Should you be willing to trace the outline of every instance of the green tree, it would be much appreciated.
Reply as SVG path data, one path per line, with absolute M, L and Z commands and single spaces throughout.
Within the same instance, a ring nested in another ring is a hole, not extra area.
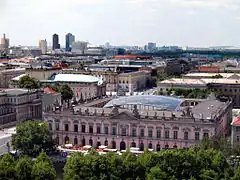
M 159 179 L 164 180 L 168 180 L 170 177 L 158 167 L 156 166 L 155 166 L 151 168 L 149 173 L 147 175 L 147 180 L 161 180 Z
M 233 177 L 232 176 L 232 180 L 239 180 L 240 178 L 240 165 L 238 163 L 238 166 L 236 170 L 235 169 L 235 173 Z
M 47 124 L 40 121 L 25 121 L 27 122 L 19 123 L 16 128 L 16 132 L 17 133 L 12 136 L 12 144 L 14 149 L 18 150 L 22 153 L 29 156 L 34 157 L 38 155 L 42 151 L 47 151 L 45 152 L 52 150 L 54 147 L 54 142 L 52 138 L 52 136 L 48 128 Z
M 68 159 L 66 164 L 64 168 L 64 179 L 67 180 L 72 180 L 73 176 L 76 179 L 82 180 L 86 177 L 88 177 L 87 173 L 88 173 L 87 169 L 85 165 L 85 156 L 81 153 L 73 153 Z
M 15 162 L 12 156 L 8 154 L 7 155 L 3 155 L 0 160 L 0 179 L 3 180 L 14 180 L 16 179 Z
M 21 88 L 32 89 L 36 89 L 40 88 L 40 82 L 38 81 L 34 78 L 29 76 L 30 75 L 26 75 L 22 77 L 21 77 L 18 83 L 19 83 L 19 87 Z
M 31 180 L 31 174 L 33 163 L 32 159 L 29 157 L 26 156 L 22 157 L 18 160 L 15 168 L 16 170 L 16 175 L 18 180 Z
M 33 166 L 31 176 L 32 174 L 32 179 L 37 180 L 55 180 L 56 178 L 56 172 L 54 168 L 53 164 L 51 160 L 46 154 L 45 152 L 42 152 L 37 158 L 35 161 Z
M 60 91 L 62 95 L 63 100 L 68 101 L 72 99 L 73 97 L 73 92 L 71 88 L 67 85 L 63 85 L 60 90 Z

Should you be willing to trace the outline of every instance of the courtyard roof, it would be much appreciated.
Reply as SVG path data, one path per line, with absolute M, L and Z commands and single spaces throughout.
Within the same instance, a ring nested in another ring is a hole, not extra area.
M 112 100 L 105 105 L 104 108 L 110 108 L 114 106 L 115 105 L 119 106 L 126 105 L 139 105 L 150 106 L 162 109 L 169 110 L 180 110 L 180 105 L 183 101 L 180 99 L 175 98 L 171 97 L 164 96 L 148 95 L 139 95 L 135 96 L 132 96 L 122 97 L 115 99 Z

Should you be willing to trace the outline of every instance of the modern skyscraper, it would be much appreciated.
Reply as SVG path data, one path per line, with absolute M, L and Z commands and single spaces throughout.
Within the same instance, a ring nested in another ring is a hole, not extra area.
M 39 43 L 39 49 L 41 50 L 42 54 L 46 54 L 47 52 L 47 43 L 46 39 L 44 40 L 40 40 Z
M 53 37 L 53 43 L 52 48 L 53 50 L 58 49 L 60 49 L 59 38 L 60 37 L 56 34 L 54 34 Z
M 156 50 L 156 43 L 149 42 L 148 45 L 148 51 L 151 51 L 149 52 Z
M 3 33 L 3 37 L 1 39 L 0 45 L 0 49 L 7 51 L 8 51 L 9 47 L 9 39 L 5 37 L 7 36 L 4 34 Z
M 69 33 L 67 34 L 66 35 L 66 51 L 70 51 L 69 52 L 71 51 L 73 42 L 75 42 L 75 36 L 73 34 Z

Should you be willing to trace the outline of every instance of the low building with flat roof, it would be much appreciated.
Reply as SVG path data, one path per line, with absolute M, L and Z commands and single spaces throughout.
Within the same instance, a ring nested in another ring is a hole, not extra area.
M 225 97 L 232 99 L 234 107 L 236 108 L 240 107 L 240 77 L 235 74 L 227 78 L 204 78 L 198 79 L 200 78 L 195 79 L 191 78 L 174 78 L 162 81 L 158 83 L 158 88 L 160 92 L 164 93 L 173 88 L 190 89 L 197 89 L 195 88 L 202 89 L 207 89 L 212 90 L 221 94 Z

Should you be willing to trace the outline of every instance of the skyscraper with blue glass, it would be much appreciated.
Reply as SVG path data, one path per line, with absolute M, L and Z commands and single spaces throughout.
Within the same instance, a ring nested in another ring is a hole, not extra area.
M 69 51 L 70 52 L 72 48 L 72 43 L 75 42 L 75 36 L 73 34 L 69 33 L 67 34 L 66 35 L 66 51 Z

